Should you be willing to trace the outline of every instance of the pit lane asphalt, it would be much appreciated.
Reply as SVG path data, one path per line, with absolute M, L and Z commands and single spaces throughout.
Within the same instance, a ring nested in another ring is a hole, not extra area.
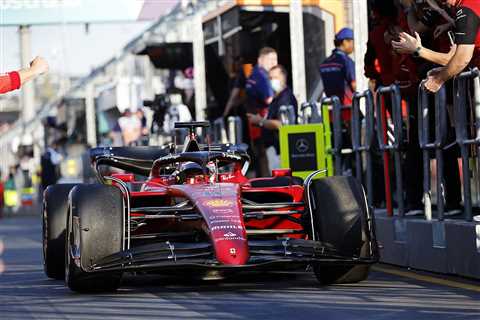
M 445 286 L 438 275 L 424 275 L 383 266 L 372 272 L 368 280 L 358 284 L 320 287 L 311 273 L 299 272 L 242 276 L 224 281 L 205 281 L 157 276 L 126 277 L 120 290 L 113 294 L 79 295 L 64 287 L 63 282 L 47 279 L 43 272 L 41 245 L 41 221 L 39 216 L 0 218 L 0 256 L 0 320 L 33 319 L 246 319 L 367 319 L 371 320 L 390 319 L 480 319 L 480 282 L 470 282 L 455 278 Z M 440 280 L 435 283 L 427 278 Z

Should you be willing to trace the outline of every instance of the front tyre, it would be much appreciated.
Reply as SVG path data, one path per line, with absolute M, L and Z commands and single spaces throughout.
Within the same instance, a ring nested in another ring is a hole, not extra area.
M 311 187 L 313 198 L 312 210 L 316 239 L 322 242 L 332 245 L 339 254 L 347 258 L 359 257 L 364 258 L 371 258 L 370 247 L 371 240 L 368 224 L 368 207 L 362 185 L 354 177 L 335 176 L 319 179 L 313 181 Z M 368 277 L 370 265 L 366 264 L 350 265 L 325 265 L 320 262 L 313 265 L 314 272 L 319 282 L 323 285 L 360 282 Z
M 120 284 L 122 273 L 117 271 L 109 272 L 92 272 L 91 267 L 101 259 L 122 251 L 124 210 L 122 193 L 117 187 L 99 184 L 77 186 L 71 192 L 69 202 L 69 210 L 67 220 L 67 230 L 65 246 L 66 250 L 65 261 L 65 282 L 70 289 L 77 292 L 102 292 L 115 291 Z

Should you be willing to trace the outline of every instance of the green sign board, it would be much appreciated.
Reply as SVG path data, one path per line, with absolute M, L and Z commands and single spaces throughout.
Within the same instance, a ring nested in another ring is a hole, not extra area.
M 322 123 L 317 124 L 291 125 L 281 127 L 279 131 L 280 145 L 280 151 L 281 167 L 286 168 L 291 168 L 294 176 L 305 178 L 314 171 L 322 169 L 327 169 L 327 175 L 333 175 L 333 168 L 332 157 L 329 153 L 329 149 L 331 149 L 330 128 L 325 127 Z M 330 122 L 326 121 L 327 125 Z

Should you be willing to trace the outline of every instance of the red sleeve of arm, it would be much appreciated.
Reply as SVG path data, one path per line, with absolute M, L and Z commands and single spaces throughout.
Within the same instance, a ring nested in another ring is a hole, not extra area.
M 19 89 L 21 85 L 21 82 L 19 73 L 16 71 L 12 71 L 14 72 L 9 72 L 8 75 L 10 76 L 12 89 L 13 90 Z
M 21 83 L 19 73 L 15 71 L 14 71 L 7 74 L 3 75 L 0 76 L 0 94 L 6 93 L 13 90 L 20 88 Z

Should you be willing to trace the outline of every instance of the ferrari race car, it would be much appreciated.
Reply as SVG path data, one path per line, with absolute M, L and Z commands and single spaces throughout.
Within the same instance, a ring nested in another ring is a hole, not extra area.
M 378 260 L 378 251 L 375 237 L 372 210 L 368 207 L 362 186 L 352 177 L 320 177 L 323 171 L 314 172 L 304 180 L 292 176 L 290 169 L 273 170 L 272 177 L 248 179 L 245 175 L 250 159 L 245 149 L 234 145 L 206 145 L 198 143 L 195 128 L 208 126 L 208 122 L 176 123 L 175 127 L 189 129 L 189 134 L 183 146 L 153 147 L 111 147 L 95 148 L 90 151 L 91 160 L 98 177 L 98 184 L 59 184 L 51 186 L 44 193 L 43 216 L 43 248 L 45 273 L 50 278 L 63 279 L 71 290 L 81 292 L 113 291 L 119 287 L 123 273 L 187 273 L 207 278 L 212 275 L 222 277 L 245 270 L 291 270 L 310 266 L 321 284 L 350 283 L 364 280 L 368 275 L 370 265 Z

